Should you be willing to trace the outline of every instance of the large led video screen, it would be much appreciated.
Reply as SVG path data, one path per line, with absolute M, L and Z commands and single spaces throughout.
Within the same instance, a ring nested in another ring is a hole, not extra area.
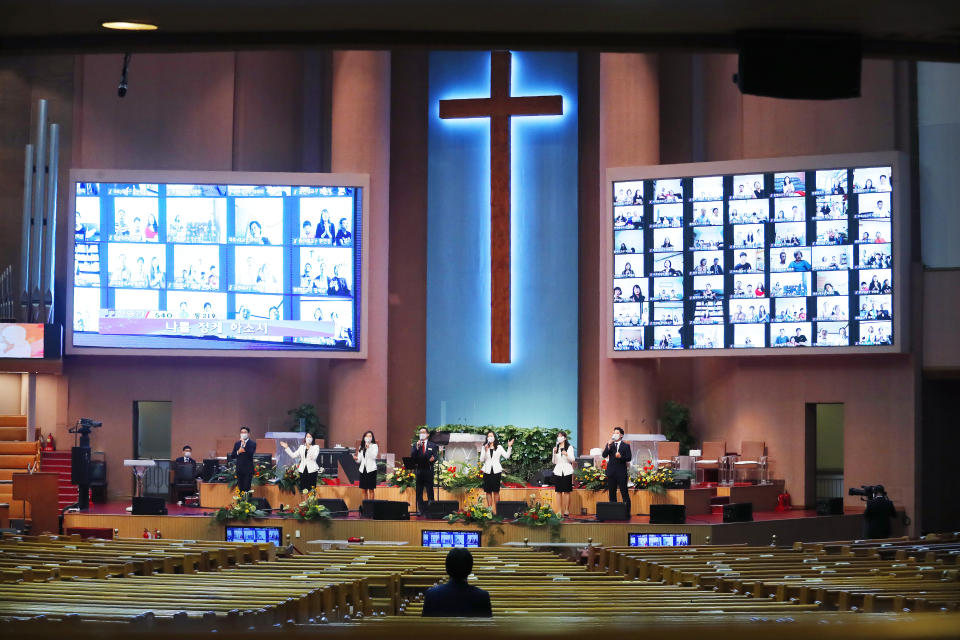
M 898 217 L 905 190 L 896 154 L 855 155 L 609 170 L 608 174 L 611 251 L 609 260 L 611 355 L 751 354 L 777 352 L 884 352 L 901 350 L 900 271 L 897 261 Z
M 362 358 L 362 320 L 364 201 L 367 176 L 320 174 L 276 174 L 76 171 L 71 174 L 71 276 L 68 283 L 68 353 L 123 353 L 215 355 L 283 355 Z

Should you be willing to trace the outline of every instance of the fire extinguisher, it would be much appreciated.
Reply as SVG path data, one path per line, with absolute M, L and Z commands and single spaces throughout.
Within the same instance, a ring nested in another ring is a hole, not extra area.
M 788 511 L 792 508 L 792 503 L 790 494 L 787 492 L 778 495 L 777 505 L 775 510 L 779 512 Z
M 43 446 L 44 451 L 55 451 L 55 442 L 52 433 L 48 433 L 44 447 Z

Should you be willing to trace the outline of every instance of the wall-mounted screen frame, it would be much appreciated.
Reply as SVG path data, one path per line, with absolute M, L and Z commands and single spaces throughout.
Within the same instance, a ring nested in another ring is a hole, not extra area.
M 258 357 L 297 357 L 360 359 L 367 358 L 368 278 L 369 265 L 365 240 L 368 231 L 369 175 L 337 174 L 102 170 L 72 170 L 70 176 L 67 247 L 66 354 Z
M 606 173 L 603 301 L 609 358 L 897 353 L 907 351 L 906 311 L 909 307 L 908 267 L 909 165 L 899 151 L 607 169 Z

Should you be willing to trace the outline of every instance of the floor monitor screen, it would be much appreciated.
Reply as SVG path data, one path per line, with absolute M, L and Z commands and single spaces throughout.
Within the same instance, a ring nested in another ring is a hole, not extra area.
M 481 536 L 480 532 L 467 530 L 463 531 L 451 530 L 422 530 L 422 546 L 434 548 L 446 548 L 453 547 L 472 548 L 481 546 Z
M 612 355 L 676 355 L 680 353 L 861 352 L 899 350 L 897 218 L 902 195 L 895 155 L 881 154 L 882 158 L 841 157 L 764 162 L 713 163 L 610 171 L 618 176 L 610 180 Z
M 69 324 L 68 348 L 74 353 L 199 353 L 207 355 L 356 355 L 360 349 L 364 184 L 347 176 L 307 174 L 169 174 L 165 172 L 73 172 L 72 183 L 71 281 L 68 288 Z
M 260 527 L 238 526 L 226 526 L 226 542 L 233 542 L 262 543 L 271 543 L 279 547 L 281 541 L 281 527 Z

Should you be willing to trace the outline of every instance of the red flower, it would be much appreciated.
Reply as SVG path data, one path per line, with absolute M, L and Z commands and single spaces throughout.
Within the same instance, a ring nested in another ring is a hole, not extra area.
M 601 463 L 601 468 L 605 470 L 607 467 L 607 462 L 606 460 L 602 460 Z
M 456 473 L 456 467 L 452 466 L 447 468 L 448 472 L 452 473 Z
M 534 520 L 538 520 L 539 517 L 537 513 L 535 513 L 532 515 L 532 519 Z

